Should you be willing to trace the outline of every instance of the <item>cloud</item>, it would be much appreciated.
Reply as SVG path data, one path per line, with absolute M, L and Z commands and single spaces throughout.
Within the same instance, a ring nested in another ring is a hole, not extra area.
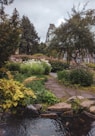
M 89 1 L 87 0 L 14 0 L 13 4 L 10 4 L 12 5 L 6 7 L 6 12 L 10 14 L 12 13 L 14 8 L 16 7 L 20 15 L 21 18 L 23 14 L 24 15 L 28 16 L 31 21 L 34 25 L 36 30 L 37 31 L 39 36 L 41 37 L 41 41 L 45 41 L 47 31 L 50 23 L 53 23 L 58 26 L 61 22 L 64 22 L 64 18 L 68 18 L 68 16 L 67 12 L 69 12 L 70 13 L 73 6 L 74 5 L 75 5 L 77 9 L 79 2 L 80 4 L 80 8 L 84 6 L 83 5 L 87 2 Z M 90 1 L 87 6 L 87 8 L 94 8 L 95 6 L 95 0 L 90 0 Z
M 63 18 L 59 18 L 57 21 L 57 23 L 55 23 L 56 27 L 60 26 L 62 23 L 65 23 L 65 19 L 62 17 Z

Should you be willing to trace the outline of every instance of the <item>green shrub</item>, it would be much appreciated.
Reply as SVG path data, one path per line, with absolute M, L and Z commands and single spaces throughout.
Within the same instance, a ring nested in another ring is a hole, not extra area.
M 40 99 L 42 103 L 48 103 L 49 105 L 54 104 L 59 102 L 58 98 L 51 92 L 46 90 L 47 91 L 45 91 L 41 94 L 40 95 Z
M 30 77 L 26 74 L 24 74 L 17 72 L 12 72 L 14 80 L 18 81 L 22 83 L 27 77 Z M 30 76 L 31 76 L 31 75 L 30 74 Z
M 6 64 L 6 68 L 10 71 L 19 71 L 20 69 L 20 63 L 14 62 L 7 62 Z
M 51 71 L 54 72 L 61 71 L 70 67 L 69 66 L 68 64 L 61 61 L 58 61 L 52 60 L 48 62 L 50 63 L 52 68 Z
M 51 65 L 50 64 L 43 61 L 42 64 L 45 70 L 44 69 L 44 74 L 47 75 L 51 72 Z
M 27 76 L 31 74 L 31 66 L 28 64 L 24 64 L 23 62 L 20 66 L 20 73 L 24 74 L 28 75 Z
M 33 89 L 34 93 L 35 92 L 37 99 L 33 102 L 36 103 L 42 103 L 53 104 L 57 102 L 59 102 L 59 101 L 54 94 L 53 94 L 49 91 L 46 90 L 44 86 L 44 82 L 41 80 L 37 81 L 33 81 L 26 84 L 26 87 L 28 87 L 32 89 Z
M 49 74 L 49 73 L 51 70 L 51 66 L 47 61 L 43 60 L 31 60 L 29 61 L 23 62 L 20 67 L 20 72 L 24 74 L 27 73 L 25 74 L 32 75 L 36 75 Z
M 22 74 L 24 74 L 28 76 L 35 75 L 49 74 L 51 70 L 51 65 L 48 63 L 49 62 L 43 59 L 41 60 L 37 60 L 31 59 L 33 60 L 23 61 L 23 63 L 9 62 L 6 64 L 6 68 L 8 68 L 8 70 L 13 71 L 11 72 L 16 71 L 17 71 L 21 73 Z
M 82 86 L 90 86 L 93 82 L 93 77 L 91 73 L 90 72 L 90 71 L 83 69 L 75 69 L 71 71 L 70 74 L 70 80 L 71 84 L 78 84 Z
M 44 74 L 45 69 L 44 68 L 42 64 L 38 63 L 34 63 L 31 67 L 30 73 L 33 75 L 40 75 Z
M 31 75 L 29 76 L 34 75 L 39 75 L 44 74 L 44 69 L 42 65 L 37 63 L 32 64 L 34 65 L 27 64 L 23 64 L 25 63 L 21 64 L 20 68 L 20 72 L 23 74 L 27 74 L 27 76 Z
M 17 107 L 21 107 L 25 106 L 31 102 L 32 102 L 33 99 L 36 98 L 36 97 L 32 90 L 28 88 L 24 87 L 24 85 L 16 81 L 12 80 L 0 79 L 0 107 L 4 110 L 6 110 L 11 109 L 9 110 L 17 109 Z
M 72 109 L 74 114 L 78 114 L 82 112 L 83 110 L 82 106 L 79 104 L 81 103 L 80 99 L 77 98 L 75 99 L 70 102 L 71 104 Z
M 64 71 L 60 71 L 57 73 L 58 79 L 58 80 L 62 80 L 69 81 L 70 79 L 70 72 L 67 70 L 62 70 Z

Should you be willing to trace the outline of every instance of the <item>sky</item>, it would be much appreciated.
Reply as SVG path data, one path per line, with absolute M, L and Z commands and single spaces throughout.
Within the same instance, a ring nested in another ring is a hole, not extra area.
M 14 0 L 14 2 L 10 5 L 6 7 L 5 6 L 5 11 L 9 14 L 11 15 L 15 7 L 18 11 L 21 18 L 24 15 L 28 17 L 35 27 L 35 29 L 39 36 L 41 41 L 44 42 L 46 39 L 46 34 L 48 30 L 49 26 L 49 24 L 55 24 L 56 27 L 58 27 L 61 23 L 65 21 L 65 18 L 68 18 L 68 13 L 70 14 L 72 7 L 75 6 L 77 10 L 78 6 L 79 5 L 80 5 L 79 8 L 80 9 L 82 8 L 84 4 L 88 3 L 86 7 L 86 9 L 95 9 L 95 0 L 63 0 Z

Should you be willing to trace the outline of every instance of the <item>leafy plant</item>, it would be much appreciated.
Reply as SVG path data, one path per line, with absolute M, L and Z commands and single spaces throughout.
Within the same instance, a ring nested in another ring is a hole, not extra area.
M 23 74 L 18 72 L 12 72 L 14 79 L 14 80 L 18 81 L 22 83 L 28 76 L 27 74 Z M 30 74 L 30 76 L 31 76 L 31 75 Z
M 40 97 L 43 104 L 44 103 L 48 103 L 49 105 L 54 104 L 60 101 L 58 99 L 52 92 L 46 90 L 46 91 L 43 92 Z
M 57 102 L 59 102 L 59 101 L 54 94 L 53 94 L 49 91 L 45 89 L 43 80 L 39 80 L 37 81 L 33 81 L 26 84 L 25 83 L 26 87 L 28 87 L 34 90 L 35 93 L 37 98 L 34 102 L 35 103 L 44 103 L 53 104 Z
M 37 98 L 36 97 L 32 90 L 28 88 L 24 87 L 24 85 L 16 81 L 12 80 L 0 79 L 0 106 L 3 110 L 7 110 L 9 109 L 11 110 L 19 108 L 17 107 L 22 107 L 27 105 L 29 103 L 33 101 L 33 99 Z
M 75 114 L 76 114 L 80 113 L 83 109 L 80 105 L 80 99 L 77 98 L 75 99 L 71 102 L 72 109 Z

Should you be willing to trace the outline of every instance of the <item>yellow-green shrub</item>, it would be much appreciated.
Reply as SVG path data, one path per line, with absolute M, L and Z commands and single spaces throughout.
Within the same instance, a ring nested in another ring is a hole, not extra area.
M 88 66 L 90 68 L 94 69 L 95 71 L 95 64 L 93 63 L 89 63 L 85 65 Z
M 0 107 L 4 110 L 10 109 L 11 110 L 17 107 L 27 106 L 26 105 L 31 101 L 36 98 L 36 97 L 31 89 L 24 87 L 24 85 L 18 82 L 13 80 L 1 79 L 0 80 Z

